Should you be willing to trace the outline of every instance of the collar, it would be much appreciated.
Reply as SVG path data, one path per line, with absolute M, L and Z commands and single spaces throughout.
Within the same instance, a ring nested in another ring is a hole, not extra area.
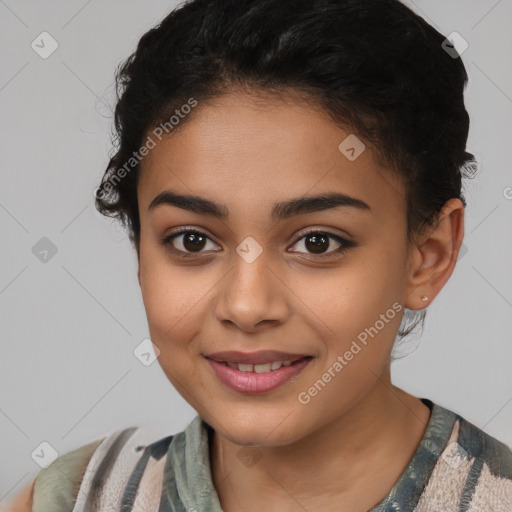
M 196 416 L 186 429 L 175 436 L 170 446 L 164 474 L 164 491 L 159 511 L 186 512 L 190 510 L 214 512 L 222 512 L 218 496 L 213 484 L 209 456 L 209 433 L 214 431 L 200 416 Z M 422 402 L 430 408 L 431 414 L 424 435 L 408 465 L 385 498 L 368 512 L 382 512 L 402 510 L 414 510 L 437 462 L 448 441 L 457 417 L 455 413 L 421 397 Z

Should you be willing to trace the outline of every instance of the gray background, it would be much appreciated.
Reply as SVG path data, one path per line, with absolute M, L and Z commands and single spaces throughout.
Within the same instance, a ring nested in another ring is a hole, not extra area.
M 1 67 L 0 84 L 2 143 L 0 202 L 0 316 L 1 320 L 0 395 L 0 499 L 12 497 L 35 476 L 40 468 L 30 455 L 45 440 L 60 454 L 114 430 L 134 425 L 150 426 L 162 434 L 181 431 L 196 414 L 172 387 L 156 362 L 145 367 L 132 352 L 149 334 L 136 274 L 136 257 L 124 231 L 94 211 L 93 193 L 109 160 L 114 68 L 133 51 L 139 38 L 177 4 L 169 1 L 42 1 L 0 0 Z M 472 120 L 468 148 L 478 159 L 481 173 L 467 185 L 466 252 L 460 259 L 451 279 L 429 309 L 425 332 L 399 348 L 412 354 L 393 363 L 393 383 L 416 395 L 429 398 L 459 413 L 494 436 L 512 446 L 512 344 L 509 336 L 512 326 L 512 172 L 512 77 L 509 52 L 512 47 L 512 2 L 508 0 L 414 0 L 406 3 L 446 36 L 456 30 L 470 43 L 462 58 L 470 76 L 465 100 Z M 44 30 L 50 33 L 60 46 L 48 59 L 42 59 L 30 45 Z M 32 251 L 44 236 L 56 246 L 57 252 L 43 263 Z

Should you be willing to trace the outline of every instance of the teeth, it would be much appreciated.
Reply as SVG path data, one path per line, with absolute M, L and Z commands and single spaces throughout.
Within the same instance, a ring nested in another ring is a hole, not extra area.
M 283 361 L 275 361 L 271 363 L 259 364 L 254 365 L 241 363 L 225 362 L 224 364 L 234 369 L 238 369 L 240 371 L 245 372 L 266 373 L 272 371 L 278 370 L 283 366 L 290 366 L 293 362 L 290 360 L 285 360 Z
M 271 370 L 271 363 L 265 363 L 267 364 L 262 364 L 254 365 L 254 371 L 255 373 L 259 373 L 270 372 Z

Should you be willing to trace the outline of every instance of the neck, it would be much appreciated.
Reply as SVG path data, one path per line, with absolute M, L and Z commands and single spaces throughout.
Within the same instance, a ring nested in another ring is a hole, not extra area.
M 343 509 L 367 511 L 384 498 L 407 466 L 424 434 L 430 415 L 430 410 L 417 398 L 392 385 L 388 368 L 371 391 L 349 410 L 318 430 L 290 445 L 274 447 L 259 446 L 250 448 L 258 452 L 258 461 L 254 465 L 244 466 L 237 457 L 240 447 L 214 433 L 210 445 L 210 456 L 213 482 L 219 496 L 222 508 L 226 512 L 248 512 L 264 510 L 288 511 L 321 509 L 326 511 Z

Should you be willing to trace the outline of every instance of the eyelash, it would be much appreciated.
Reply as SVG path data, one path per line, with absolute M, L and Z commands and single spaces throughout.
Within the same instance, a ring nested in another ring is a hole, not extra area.
M 324 235 L 331 239 L 332 239 L 341 244 L 339 248 L 324 254 L 319 254 L 305 253 L 314 258 L 318 258 L 329 259 L 333 257 L 338 256 L 358 245 L 354 242 L 346 239 L 338 235 L 326 231 L 315 229 L 311 229 L 299 235 L 299 236 L 291 246 L 295 245 L 303 239 L 313 235 Z M 177 237 L 186 233 L 191 233 L 205 237 L 210 240 L 212 240 L 205 233 L 196 229 L 185 227 L 167 236 L 162 240 L 162 244 L 171 252 L 182 258 L 194 258 L 202 252 L 185 252 L 172 246 L 172 240 Z

